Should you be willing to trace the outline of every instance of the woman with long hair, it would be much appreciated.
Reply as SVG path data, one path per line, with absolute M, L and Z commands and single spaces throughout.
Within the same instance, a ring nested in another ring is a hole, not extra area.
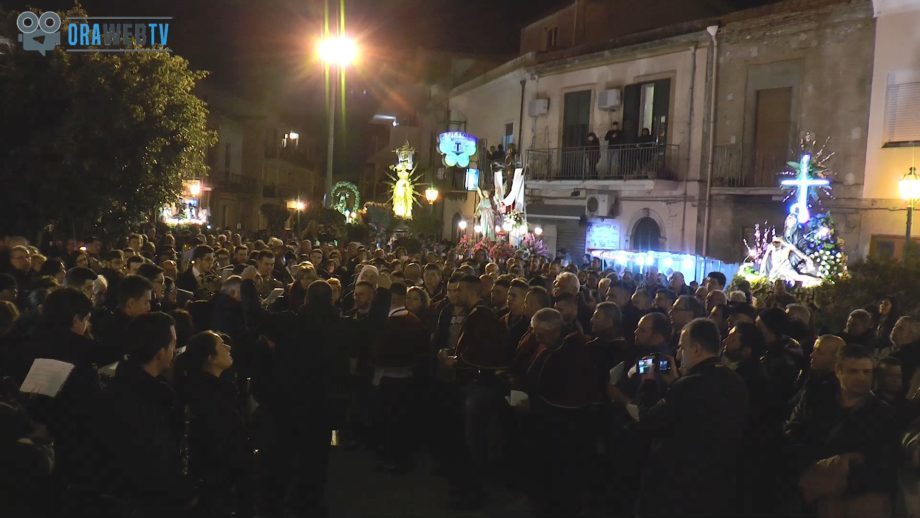
M 178 358 L 175 366 L 179 396 L 184 407 L 187 426 L 188 462 L 189 474 L 200 486 L 201 506 L 209 517 L 228 517 L 236 513 L 243 516 L 252 511 L 250 493 L 252 468 L 248 437 L 235 385 L 223 375 L 234 364 L 228 338 L 212 331 L 204 331 L 189 338 L 185 352 Z

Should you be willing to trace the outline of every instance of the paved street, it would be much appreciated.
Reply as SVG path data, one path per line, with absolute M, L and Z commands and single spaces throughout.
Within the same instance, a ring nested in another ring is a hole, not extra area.
M 433 467 L 431 462 L 425 459 L 418 464 L 413 472 L 406 475 L 393 475 L 375 471 L 376 460 L 373 454 L 366 450 L 347 451 L 343 448 L 335 448 L 332 455 L 327 489 L 332 518 L 374 517 L 425 518 L 437 517 L 448 518 L 523 518 L 532 516 L 529 504 L 524 497 L 503 491 L 493 492 L 486 508 L 478 512 L 459 512 L 448 509 L 448 482 L 442 477 L 431 475 Z

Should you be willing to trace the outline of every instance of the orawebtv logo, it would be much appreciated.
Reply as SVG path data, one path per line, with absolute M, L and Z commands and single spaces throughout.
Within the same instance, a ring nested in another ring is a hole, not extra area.
M 21 34 L 18 36 L 18 40 L 23 43 L 23 49 L 29 51 L 36 51 L 44 55 L 58 46 L 61 40 L 59 31 L 62 24 L 60 16 L 55 12 L 51 11 L 42 13 L 40 16 L 32 11 L 23 11 L 17 18 L 17 27 Z

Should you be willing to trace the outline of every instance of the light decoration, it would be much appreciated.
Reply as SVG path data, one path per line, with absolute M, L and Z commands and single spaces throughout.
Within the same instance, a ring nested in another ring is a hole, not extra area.
M 589 251 L 589 255 L 607 261 L 612 261 L 619 272 L 627 270 L 634 271 L 646 271 L 654 267 L 661 273 L 668 275 L 676 271 L 683 273 L 688 281 L 706 273 L 708 271 L 722 271 L 728 278 L 732 278 L 742 265 L 726 263 L 710 258 L 700 256 L 671 252 L 655 251 L 597 250 Z
M 440 133 L 438 140 L 438 150 L 443 156 L 443 162 L 446 167 L 460 167 L 465 168 L 469 166 L 471 157 L 475 155 L 477 151 L 477 140 L 475 136 L 463 132 L 455 131 Z
M 835 221 L 823 204 L 823 197 L 831 197 L 831 175 L 826 163 L 836 154 L 827 152 L 827 142 L 816 151 L 814 133 L 806 132 L 801 140 L 800 145 L 801 154 L 799 160 L 787 163 L 789 168 L 784 172 L 796 179 L 780 181 L 783 187 L 795 187 L 785 199 L 794 201 L 789 207 L 781 235 L 765 223 L 761 229 L 755 225 L 754 243 L 744 242 L 748 256 L 740 274 L 750 280 L 764 280 L 773 281 L 779 279 L 809 287 L 836 280 L 846 274 L 846 255 L 843 250 L 844 241 L 837 236 Z
M 301 212 L 306 209 L 306 203 L 301 200 L 289 200 L 286 205 L 287 209 L 296 211 Z
M 508 220 L 507 220 L 502 223 L 500 229 L 506 232 L 512 232 L 510 231 L 514 228 L 512 222 Z M 500 227 L 496 226 L 496 231 L 498 231 Z
M 345 181 L 340 181 L 333 186 L 331 193 L 332 207 L 337 211 L 346 217 L 346 222 L 350 222 L 357 217 L 357 212 L 359 211 L 361 202 L 359 190 L 355 184 Z
M 534 229 L 533 233 L 537 236 L 541 236 L 543 233 L 543 228 L 540 226 L 536 226 Z
M 468 226 L 468 222 L 465 220 L 461 219 L 458 223 L 458 227 L 461 231 L 465 231 L 466 230 Z
M 194 180 L 187 183 L 187 186 L 189 194 L 194 197 L 198 197 L 202 191 L 202 185 L 200 180 Z
M 809 178 L 811 154 L 803 154 L 798 164 L 798 177 L 794 180 L 785 180 L 781 181 L 781 185 L 787 187 L 793 187 L 797 189 L 797 199 L 794 205 L 790 209 L 790 213 L 795 212 L 798 218 L 799 223 L 805 223 L 809 221 L 810 215 L 808 203 L 810 187 L 827 187 L 830 183 L 828 179 Z
M 415 150 L 407 140 L 402 146 L 393 151 L 397 154 L 397 164 L 389 166 L 394 175 L 390 176 L 393 181 L 392 202 L 394 215 L 400 218 L 412 219 L 412 213 L 413 205 L 417 203 L 415 185 L 418 179 L 416 173 L 413 157 Z
M 478 234 L 481 234 L 483 229 L 482 230 L 482 226 L 480 224 L 476 224 L 475 226 L 474 224 L 474 232 Z
M 920 200 L 920 177 L 917 175 L 915 167 L 911 167 L 906 175 L 898 182 L 899 194 L 901 199 L 905 201 L 913 201 Z

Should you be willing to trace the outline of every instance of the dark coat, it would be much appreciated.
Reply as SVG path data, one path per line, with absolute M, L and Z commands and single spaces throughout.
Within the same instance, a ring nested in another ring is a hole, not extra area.
M 188 407 L 190 417 L 189 428 L 189 466 L 192 478 L 210 488 L 232 488 L 248 480 L 251 469 L 248 438 L 234 385 L 204 372 L 197 372 L 192 374 L 180 384 L 181 402 Z
M 640 516 L 708 515 L 729 516 L 735 511 L 733 497 L 735 489 L 737 465 L 748 406 L 747 395 L 743 380 L 714 357 L 695 366 L 671 385 L 662 398 L 656 383 L 643 383 L 639 397 L 640 432 L 651 437 L 653 442 L 643 475 L 638 507 Z
M 481 303 L 472 309 L 464 322 L 457 345 L 457 355 L 459 360 L 470 367 L 478 369 L 502 369 L 510 366 L 513 352 L 507 348 L 507 328 L 492 309 Z
M 95 336 L 99 341 L 103 349 L 109 353 L 112 357 L 112 361 L 116 361 L 129 352 L 131 342 L 128 328 L 131 318 L 119 309 L 114 312 L 101 315 L 99 319 L 93 322 L 97 322 L 93 327 L 93 332 Z
M 428 350 L 428 332 L 421 320 L 413 314 L 403 309 L 402 312 L 388 317 L 383 327 L 376 332 L 371 351 L 371 362 L 376 367 L 394 367 L 415 368 L 420 366 Z
M 55 399 L 36 398 L 31 410 L 37 420 L 46 424 L 55 441 L 56 466 L 55 471 L 66 481 L 81 481 L 87 474 L 86 469 L 90 461 L 86 456 L 92 435 L 91 421 L 102 390 L 96 369 L 100 356 L 100 345 L 92 339 L 66 331 L 66 332 L 48 332 L 35 347 L 35 357 L 53 359 L 73 364 L 74 367 Z
M 183 507 L 194 497 L 194 488 L 183 476 L 179 450 L 180 426 L 176 421 L 175 394 L 169 385 L 151 376 L 135 363 L 129 361 L 120 363 L 115 376 L 102 393 L 96 417 L 93 421 L 98 452 L 98 482 L 102 491 L 144 506 L 169 507 Z
M 571 409 L 584 408 L 599 400 L 596 383 L 597 375 L 594 360 L 586 338 L 581 332 L 575 332 L 566 336 L 560 348 L 556 350 L 541 348 L 533 362 L 528 376 L 534 379 L 534 395 L 553 407 Z
M 176 282 L 176 286 L 177 288 L 191 292 L 197 295 L 200 291 L 200 287 L 197 280 L 194 275 L 192 267 L 189 267 L 187 270 L 177 275 Z
M 609 371 L 623 361 L 627 367 L 636 361 L 635 354 L 631 352 L 625 340 L 621 338 L 610 340 L 597 337 L 587 343 L 595 369 L 598 391 L 598 401 L 607 401 L 607 393 L 606 388 L 609 383 L 610 376 Z
M 896 416 L 893 408 L 871 393 L 862 404 L 854 408 L 845 409 L 836 401 L 828 408 L 814 408 L 811 398 L 803 398 L 786 425 L 785 433 L 792 446 L 799 468 L 803 469 L 819 460 L 843 453 L 862 453 L 865 457 L 865 462 L 851 465 L 848 481 L 847 495 L 855 495 L 870 492 L 889 492 L 895 489 L 898 460 Z

